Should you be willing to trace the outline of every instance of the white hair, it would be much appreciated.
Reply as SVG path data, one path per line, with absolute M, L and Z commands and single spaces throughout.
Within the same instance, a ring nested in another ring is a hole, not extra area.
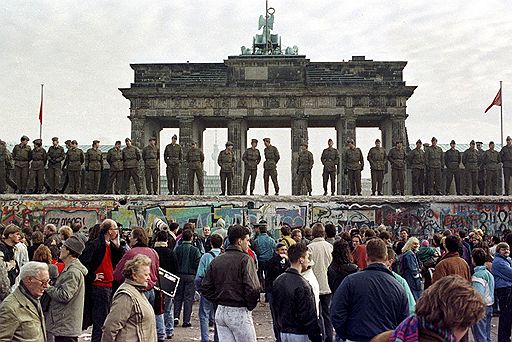
M 54 233 L 58 232 L 57 231 L 57 227 L 53 224 L 47 224 L 45 225 L 45 229 L 46 229 Z
M 37 277 L 40 272 L 43 271 L 48 271 L 48 266 L 46 263 L 34 261 L 30 261 L 21 267 L 19 277 L 20 279 L 24 279 L 27 277 Z

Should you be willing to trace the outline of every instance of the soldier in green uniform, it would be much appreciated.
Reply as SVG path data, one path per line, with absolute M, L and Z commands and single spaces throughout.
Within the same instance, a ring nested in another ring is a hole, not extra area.
M 441 184 L 442 170 L 444 163 L 443 152 L 441 148 L 437 144 L 437 140 L 434 136 L 431 140 L 432 144 L 425 152 L 425 156 L 427 171 L 429 174 L 428 194 L 432 195 L 441 195 Z
M 49 147 L 47 154 L 48 168 L 48 172 L 47 176 L 49 185 L 49 192 L 53 194 L 57 194 L 60 186 L 60 179 L 62 163 L 65 157 L 65 152 L 63 147 L 59 145 L 59 141 L 58 137 L 52 137 L 52 146 Z
M 100 141 L 94 140 L 91 148 L 87 150 L 85 154 L 85 158 L 86 182 L 86 193 L 93 194 L 97 194 L 99 191 L 99 187 L 101 176 L 101 172 L 103 168 L 103 156 L 99 146 Z
M 81 180 L 81 172 L 82 166 L 85 160 L 84 154 L 82 150 L 78 148 L 78 144 L 76 140 L 72 140 L 70 145 L 70 149 L 67 151 L 64 166 L 67 170 L 69 181 L 70 193 L 74 194 L 78 194 L 80 192 Z
M 383 195 L 383 181 L 386 162 L 387 160 L 387 156 L 385 148 L 381 147 L 381 143 L 380 139 L 375 139 L 375 146 L 370 149 L 368 153 L 367 159 L 370 164 L 371 175 L 372 185 L 372 191 L 371 195 L 374 196 L 377 191 L 377 195 Z
M 512 138 L 509 136 L 507 136 L 506 141 L 506 145 L 501 148 L 500 155 L 501 161 L 503 164 L 504 191 L 504 196 L 509 196 L 510 192 L 509 193 L 510 185 L 510 179 L 512 176 Z
M 192 142 L 191 147 L 187 154 L 185 159 L 187 163 L 188 167 L 188 182 L 189 194 L 194 195 L 194 177 L 197 177 L 200 195 L 204 194 L 203 166 L 204 159 L 204 155 L 202 151 L 197 146 L 196 142 Z
M 462 156 L 462 162 L 465 168 L 465 173 L 466 177 L 465 186 L 466 186 L 465 193 L 467 195 L 477 195 L 478 193 L 477 188 L 478 184 L 479 162 L 479 157 L 478 152 L 475 147 L 475 141 L 471 140 L 469 148 L 465 151 Z
M 360 149 L 356 147 L 353 139 L 348 139 L 347 142 L 348 146 L 345 150 L 343 155 L 343 159 L 344 171 L 347 175 L 349 186 L 349 194 L 361 196 L 361 172 L 364 168 L 364 161 L 362 153 Z
M 142 154 L 142 158 L 144 162 L 145 168 L 145 178 L 147 194 L 151 195 L 152 194 L 157 195 L 159 191 L 158 190 L 159 182 L 158 171 L 159 155 L 159 151 L 156 145 L 156 137 L 151 137 L 149 140 L 149 145 L 143 148 Z
M 8 152 L 6 146 L 3 142 L 4 141 L 0 141 L 0 194 L 5 194 L 5 193 L 7 189 L 7 164 L 9 156 L 8 157 Z
M 227 190 L 227 196 L 232 195 L 232 184 L 236 162 L 233 151 L 233 143 L 229 140 L 225 145 L 226 149 L 220 152 L 218 156 L 217 162 L 220 167 L 221 195 L 219 195 L 224 196 Z M 227 182 L 227 187 L 225 186 Z
M 179 192 L 179 181 L 180 165 L 183 159 L 183 153 L 182 148 L 177 142 L 177 135 L 173 135 L 171 144 L 167 145 L 164 152 L 164 159 L 167 166 L 166 171 L 168 186 L 169 195 L 173 194 L 178 196 Z
M 252 196 L 254 191 L 258 165 L 261 161 L 260 151 L 256 148 L 258 143 L 258 139 L 251 139 L 251 147 L 246 150 L 243 155 L 242 159 L 244 163 L 244 169 L 243 190 L 242 195 L 246 195 L 247 187 L 250 177 L 250 195 Z
M 0 141 L 0 145 L 2 145 L 5 149 L 6 153 L 5 158 L 5 180 L 8 185 L 12 188 L 14 192 L 17 192 L 18 188 L 17 184 L 13 181 L 11 177 L 11 173 L 14 167 L 12 155 L 10 151 L 6 148 L 6 142 L 1 140 Z
M 483 143 L 477 140 L 476 144 L 478 155 L 479 164 L 478 177 L 478 181 L 479 195 L 483 195 L 485 194 L 486 186 L 486 176 L 484 160 L 484 152 L 485 152 L 482 148 Z
M 264 175 L 263 173 L 264 183 L 265 195 L 268 195 L 269 191 L 269 178 L 271 178 L 274 186 L 276 196 L 280 195 L 279 194 L 279 186 L 277 178 L 277 164 L 280 159 L 280 156 L 277 148 L 271 144 L 270 138 L 264 138 L 263 140 L 265 145 L 264 154 L 265 158 L 264 167 Z
M 323 179 L 324 196 L 327 196 L 327 187 L 329 179 L 331 183 L 331 195 L 334 196 L 336 189 L 336 181 L 337 167 L 339 167 L 339 155 L 338 150 L 333 147 L 333 140 L 328 138 L 328 148 L 324 149 L 321 156 L 321 161 L 324 166 L 322 175 Z
M 394 147 L 390 150 L 387 158 L 391 165 L 392 191 L 392 195 L 399 195 L 404 196 L 405 192 L 405 174 L 406 162 L 407 156 L 401 140 L 397 140 Z
M 306 189 L 306 193 L 310 196 L 312 191 L 311 176 L 311 171 L 313 167 L 314 161 L 313 155 L 308 149 L 308 143 L 303 142 L 300 147 L 300 151 L 298 156 L 297 169 L 298 180 L 299 188 L 299 194 L 302 195 L 303 193 L 303 183 L 305 182 Z
M 124 181 L 123 166 L 123 159 L 121 147 L 121 141 L 116 141 L 114 147 L 109 150 L 107 154 L 107 161 L 110 167 L 109 172 L 109 178 L 107 187 L 106 194 L 112 194 L 112 190 L 114 186 L 114 193 L 117 195 L 121 194 L 122 189 Z
M 445 188 L 445 193 L 447 196 L 450 192 L 450 188 L 454 177 L 455 179 L 456 191 L 457 195 L 461 195 L 460 182 L 460 168 L 461 156 L 460 152 L 456 148 L 456 144 L 453 139 L 450 143 L 450 149 L 444 153 L 444 163 L 446 167 Z
M 63 173 L 62 174 L 62 185 L 60 189 L 60 193 L 64 193 L 66 189 L 69 182 L 69 177 L 68 175 L 66 163 L 63 163 L 62 168 Z M 71 140 L 67 140 L 65 141 L 66 149 L 66 153 L 67 153 L 71 147 Z M 65 154 L 64 161 L 66 157 L 66 154 Z
M 26 136 L 22 136 L 20 144 L 17 145 L 13 148 L 12 155 L 14 161 L 15 171 L 15 181 L 18 186 L 18 190 L 17 193 L 23 194 L 27 193 L 27 188 L 29 175 L 29 171 L 30 153 L 31 149 L 28 144 L 29 138 Z
M 485 166 L 486 176 L 486 188 L 485 195 L 498 195 L 498 190 L 497 188 L 498 184 L 498 175 L 499 163 L 501 163 L 500 153 L 494 150 L 495 146 L 494 141 L 490 141 L 488 150 L 484 152 L 483 158 L 483 162 Z
M 422 148 L 422 143 L 420 139 L 416 143 L 416 148 L 411 151 L 407 156 L 407 159 L 409 167 L 412 171 L 412 195 L 424 195 L 424 187 L 425 183 L 424 179 L 425 169 L 425 157 L 424 152 Z
M 47 160 L 47 154 L 45 150 L 42 146 L 42 139 L 36 139 L 33 141 L 34 147 L 30 152 L 30 169 L 31 181 L 30 183 L 34 185 L 33 193 L 39 194 L 44 193 L 44 173 Z
M 139 162 L 141 158 L 140 152 L 138 148 L 132 145 L 132 142 L 130 138 L 126 138 L 125 141 L 126 147 L 122 151 L 123 162 L 124 176 L 124 194 L 130 194 L 130 180 L 133 179 L 135 186 L 137 194 L 141 195 L 141 184 L 139 174 Z

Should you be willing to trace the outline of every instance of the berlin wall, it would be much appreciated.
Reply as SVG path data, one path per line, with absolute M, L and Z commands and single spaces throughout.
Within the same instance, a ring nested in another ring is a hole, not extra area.
M 505 197 L 467 197 L 463 196 L 415 197 L 326 197 L 272 196 L 242 197 L 150 196 L 34 195 L 1 195 L 0 200 L 2 211 L 2 225 L 14 222 L 21 225 L 25 222 L 32 225 L 38 223 L 52 223 L 58 226 L 79 222 L 84 227 L 89 228 L 104 218 L 111 218 L 122 224 L 124 228 L 140 226 L 150 229 L 155 219 L 160 218 L 166 221 L 174 221 L 182 225 L 187 222 L 195 222 L 198 229 L 206 225 L 214 227 L 218 219 L 222 218 L 227 226 L 234 223 L 246 224 L 266 220 L 275 236 L 281 223 L 286 223 L 295 228 L 310 226 L 316 222 L 333 222 L 340 232 L 355 227 L 367 226 L 374 227 L 383 224 L 390 227 L 393 232 L 398 232 L 401 227 L 408 227 L 414 235 L 424 237 L 447 229 L 454 230 L 479 228 L 491 235 L 498 234 L 506 229 L 512 229 L 512 203 Z

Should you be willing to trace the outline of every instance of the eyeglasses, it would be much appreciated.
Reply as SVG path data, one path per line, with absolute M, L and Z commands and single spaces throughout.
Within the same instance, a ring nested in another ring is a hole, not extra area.
M 44 286 L 48 285 L 50 281 L 50 279 L 42 280 L 35 277 L 31 277 L 34 279 L 38 281 L 38 283 L 39 281 L 41 285 Z

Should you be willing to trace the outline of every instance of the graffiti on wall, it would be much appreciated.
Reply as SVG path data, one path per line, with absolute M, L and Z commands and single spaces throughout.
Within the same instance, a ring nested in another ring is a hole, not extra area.
M 221 202 L 185 201 L 128 200 L 121 203 L 111 199 L 70 200 L 66 198 L 47 200 L 19 200 L 0 201 L 2 212 L 1 223 L 5 225 L 12 222 L 19 224 L 53 223 L 58 226 L 80 223 L 85 227 L 90 227 L 106 216 L 118 222 L 125 228 L 141 226 L 149 229 L 157 217 L 169 223 L 173 221 L 182 225 L 188 222 L 194 222 L 198 230 L 207 225 L 214 228 L 218 219 L 223 219 L 227 226 L 237 223 L 244 224 L 253 224 L 263 220 L 267 222 L 270 230 L 277 230 L 284 223 L 294 228 L 309 226 L 316 222 L 334 223 L 339 231 L 362 226 L 375 227 L 381 224 L 391 227 L 392 231 L 398 233 L 402 227 L 406 227 L 416 236 L 428 236 L 446 229 L 454 231 L 479 228 L 488 234 L 498 234 L 507 229 L 512 229 L 512 203 L 466 203 L 432 202 L 365 204 L 363 198 L 361 203 L 327 202 L 266 202 L 260 201 L 248 202 L 226 200 Z

